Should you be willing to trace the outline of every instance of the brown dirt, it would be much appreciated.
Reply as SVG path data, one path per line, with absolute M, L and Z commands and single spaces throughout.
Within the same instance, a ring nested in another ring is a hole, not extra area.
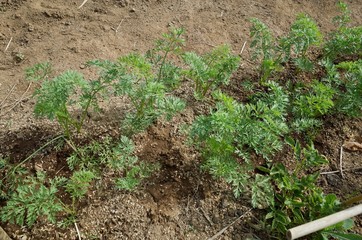
M 249 18 L 256 17 L 266 23 L 277 36 L 286 32 L 298 13 L 305 12 L 315 19 L 323 31 L 334 29 L 331 20 L 338 12 L 335 1 L 270 0 L 266 1 L 228 0 L 224 1 L 180 0 L 112 0 L 88 1 L 82 8 L 78 8 L 82 1 L 48 0 L 0 0 L 0 154 L 10 157 L 11 161 L 20 161 L 58 133 L 59 129 L 55 123 L 34 118 L 32 112 L 34 102 L 30 95 L 35 87 L 24 79 L 24 72 L 26 68 L 40 62 L 50 61 L 58 73 L 68 69 L 78 70 L 88 76 L 93 75 L 85 66 L 86 61 L 96 59 L 114 59 L 133 50 L 143 52 L 152 47 L 153 41 L 170 26 L 183 26 L 187 31 L 187 50 L 204 52 L 219 44 L 226 43 L 231 45 L 235 53 L 239 53 L 244 42 L 249 40 Z M 95 194 L 84 199 L 79 215 L 79 227 L 84 239 L 207 239 L 247 211 L 249 204 L 245 201 L 234 199 L 229 188 L 224 184 L 216 181 L 199 169 L 198 154 L 188 147 L 180 130 L 183 123 L 190 123 L 199 110 L 194 106 L 169 123 L 159 123 L 135 137 L 138 157 L 144 160 L 161 163 L 161 170 L 134 193 L 117 191 L 103 183 Z M 362 120 L 330 118 L 319 136 L 315 146 L 332 161 L 327 171 L 339 169 L 339 150 L 343 142 L 356 139 L 362 136 Z M 102 109 L 102 115 L 95 116 L 85 131 L 87 138 L 101 139 L 105 135 L 119 136 L 118 120 L 123 108 L 121 99 L 112 98 Z M 61 229 L 40 221 L 33 229 L 4 225 L 10 236 L 15 239 L 77 239 L 75 228 Z M 329 192 L 335 192 L 343 198 L 362 192 L 361 176 L 359 171 L 347 171 L 343 179 L 337 174 L 323 176 L 321 185 Z M 250 224 L 258 213 L 249 213 L 225 232 L 222 239 L 248 239 L 259 234 Z M 44 152 L 32 162 L 34 167 L 51 170 L 55 174 L 61 167 L 60 161 L 64 161 L 64 155 Z M 360 168 L 360 152 L 345 152 L 343 158 L 345 169 Z M 348 1 L 355 24 L 362 25 L 362 0 Z M 233 81 L 239 82 L 248 78 L 246 73 L 252 73 L 254 66 L 246 61 Z M 248 44 L 242 55 L 246 60 L 249 54 Z M 231 89 L 237 95 L 241 90 Z M 262 240 L 268 237 L 259 235 Z M 4 52 L 11 38 L 11 43 Z

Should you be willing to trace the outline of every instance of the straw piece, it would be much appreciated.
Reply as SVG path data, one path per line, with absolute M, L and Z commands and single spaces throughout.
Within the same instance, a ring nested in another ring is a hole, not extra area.
M 83 6 L 88 0 L 84 0 L 82 4 L 77 8 L 79 9 L 83 7 Z
M 12 41 L 13 37 L 11 37 L 4 51 L 5 53 L 7 51 Z
M 339 170 L 342 178 L 344 178 L 343 169 L 343 146 L 341 146 L 340 151 L 340 155 L 339 166 Z
M 81 237 L 81 235 L 78 227 L 76 222 L 74 222 L 75 227 L 77 232 L 78 239 L 81 240 L 82 240 Z
M 245 48 L 247 41 L 245 41 L 239 54 L 241 55 L 243 52 Z

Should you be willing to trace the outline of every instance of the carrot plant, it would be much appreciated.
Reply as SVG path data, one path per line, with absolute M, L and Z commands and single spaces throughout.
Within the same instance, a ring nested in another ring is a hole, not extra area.
M 0 210 L 1 220 L 4 222 L 8 221 L 23 226 L 23 225 L 32 226 L 40 216 L 45 216 L 50 222 L 55 223 L 58 212 L 64 211 L 63 204 L 56 195 L 58 191 L 58 187 L 64 183 L 64 179 L 60 178 L 55 178 L 48 183 L 49 187 L 45 184 L 45 174 L 38 171 L 37 176 L 25 178 L 23 182 L 16 187 L 15 191 L 9 194 L 9 198 L 6 205 Z
M 282 65 L 290 60 L 300 71 L 312 71 L 314 67 L 312 62 L 309 59 L 307 55 L 308 51 L 311 47 L 321 45 L 323 41 L 323 37 L 317 25 L 311 18 L 304 14 L 300 14 L 292 25 L 289 32 L 286 36 L 276 39 L 273 37 L 271 32 L 266 25 L 259 20 L 254 18 L 250 20 L 252 24 L 250 30 L 252 41 L 250 46 L 252 50 L 252 59 L 260 61 L 260 81 L 263 85 L 271 75 L 273 73 L 282 71 Z
M 250 33 L 252 41 L 250 46 L 252 50 L 252 59 L 255 60 L 260 61 L 260 81 L 263 85 L 265 83 L 272 73 L 281 70 L 280 61 L 277 56 L 277 48 L 275 43 L 275 39 L 274 39 L 270 30 L 265 24 L 258 19 L 254 18 L 250 20 L 252 24 L 250 29 Z
M 324 46 L 325 56 L 329 58 L 334 59 L 340 57 L 351 55 L 355 55 L 361 58 L 362 54 L 362 26 L 349 27 L 351 20 L 350 11 L 348 8 L 347 4 L 343 2 L 339 2 L 338 5 L 341 11 L 341 15 L 334 18 L 334 22 L 338 25 L 338 29 L 330 34 L 329 39 Z
M 147 164 L 140 161 L 137 156 L 134 155 L 135 146 L 132 140 L 125 136 L 122 136 L 117 142 L 115 139 L 107 138 L 103 139 L 102 143 L 95 141 L 85 146 L 77 148 L 79 149 L 66 159 L 70 170 L 77 170 L 81 171 L 90 170 L 97 176 L 101 175 L 100 171 L 106 169 L 112 169 L 115 173 L 115 177 L 117 177 L 114 182 L 116 187 L 120 189 L 133 190 L 136 186 L 140 184 L 143 179 L 149 176 L 158 168 L 158 164 Z
M 86 81 L 81 74 L 75 71 L 67 71 L 51 79 L 48 72 L 49 64 L 45 63 L 46 64 L 38 64 L 27 70 L 27 78 L 32 81 L 36 81 L 41 83 L 41 85 L 34 93 L 36 100 L 34 111 L 35 115 L 39 117 L 46 117 L 51 120 L 56 119 L 62 128 L 65 136 L 70 139 L 75 131 L 79 133 L 83 127 L 85 121 L 91 109 L 98 109 L 97 99 L 99 93 L 109 87 L 111 83 L 107 78 L 99 78 L 95 80 Z M 73 113 L 70 109 L 74 109 L 78 110 L 79 114 Z
M 5 205 L 0 212 L 1 221 L 14 223 L 23 226 L 31 227 L 39 218 L 43 218 L 52 223 L 58 223 L 62 226 L 66 226 L 76 221 L 80 200 L 85 197 L 91 187 L 93 181 L 100 178 L 101 174 L 101 170 L 108 168 L 115 172 L 114 186 L 119 189 L 132 190 L 144 179 L 152 174 L 157 168 L 157 164 L 147 164 L 140 162 L 138 158 L 134 155 L 134 146 L 132 141 L 123 135 L 118 143 L 112 143 L 108 137 L 103 143 L 94 142 L 86 146 L 78 148 L 67 160 L 68 166 L 73 172 L 72 176 L 68 179 L 63 177 L 55 177 L 52 179 L 46 176 L 44 172 L 38 172 L 33 176 L 25 170 L 20 168 L 16 171 L 9 172 L 12 174 L 17 174 L 13 179 L 13 175 L 8 177 L 6 182 L 2 182 L 1 189 L 3 198 L 7 200 Z M 59 192 L 64 191 L 68 193 L 70 198 L 70 204 L 66 204 L 64 200 L 64 196 L 60 199 Z M 5 164 L 5 160 L 1 161 Z M 59 216 L 63 216 L 62 220 Z
M 313 63 L 308 59 L 307 55 L 307 51 L 313 46 L 318 46 L 322 44 L 323 38 L 322 34 L 321 34 L 317 25 L 311 18 L 304 14 L 300 14 L 292 25 L 289 33 L 286 37 L 282 37 L 279 42 L 279 45 L 283 61 L 288 61 L 293 53 L 294 55 L 293 60 L 295 65 L 300 69 L 304 71 L 309 71 L 313 70 Z
M 293 150 L 297 164 L 293 171 L 288 170 L 283 164 L 279 163 L 274 164 L 270 169 L 266 171 L 270 178 L 273 188 L 274 195 L 273 200 L 267 208 L 268 212 L 265 218 L 265 227 L 269 230 L 271 234 L 278 238 L 285 236 L 287 229 L 316 219 L 333 213 L 340 208 L 339 203 L 336 196 L 332 194 L 326 195 L 323 193 L 322 189 L 318 187 L 316 183 L 319 173 L 308 174 L 304 175 L 302 174 L 305 170 L 317 167 L 328 162 L 323 156 L 319 155 L 313 144 L 306 147 L 302 148 L 298 141 L 294 141 L 292 138 L 287 138 L 287 142 Z
M 202 153 L 204 160 L 204 168 L 216 177 L 224 179 L 232 185 L 235 196 L 240 196 L 246 189 L 250 189 L 253 181 L 251 175 L 253 168 L 250 161 L 250 153 L 255 153 L 262 156 L 267 159 L 282 148 L 282 141 L 281 137 L 288 132 L 288 128 L 284 121 L 288 100 L 277 84 L 271 82 L 270 87 L 270 94 L 252 104 L 240 104 L 230 97 L 220 92 L 216 93 L 214 97 L 218 100 L 215 110 L 210 113 L 210 115 L 197 117 L 190 129 L 190 136 L 194 144 Z M 260 188 L 253 188 L 256 190 Z
M 177 56 L 181 54 L 183 50 L 182 48 L 185 44 L 185 40 L 183 37 L 184 32 L 185 32 L 183 28 L 176 28 L 170 30 L 170 32 L 162 35 L 162 38 L 157 40 L 154 48 L 150 50 L 146 53 L 146 57 L 157 69 L 157 77 L 158 81 L 162 81 L 167 88 L 173 89 L 179 86 L 181 79 L 181 68 L 175 65 L 168 57 L 172 54 Z
M 345 87 L 344 91 L 341 91 L 338 93 L 338 97 L 336 101 L 336 109 L 340 112 L 353 117 L 358 117 L 362 115 L 362 59 L 352 62 L 342 62 L 335 66 L 343 72 L 340 74 L 343 85 Z
M 223 45 L 216 48 L 212 51 L 202 56 L 200 56 L 193 52 L 187 52 L 183 54 L 183 58 L 184 62 L 188 65 L 188 69 L 186 71 L 186 75 L 194 82 L 195 96 L 198 99 L 204 99 L 209 92 L 218 88 L 219 87 L 228 83 L 233 72 L 237 70 L 240 60 L 238 56 L 232 54 L 229 46 Z
M 178 86 L 181 78 L 181 69 L 171 62 L 168 58 L 171 54 L 179 54 L 183 45 L 184 41 L 182 37 L 183 29 L 172 29 L 169 34 L 164 34 L 162 39 L 156 41 L 156 46 L 144 55 L 137 53 L 133 53 L 121 57 L 115 62 L 97 60 L 89 62 L 89 65 L 95 66 L 101 69 L 100 76 L 103 78 L 111 79 L 114 94 L 121 96 L 126 96 L 130 101 L 132 106 L 129 110 L 123 122 L 122 129 L 130 134 L 144 129 L 155 121 L 158 117 L 164 117 L 169 120 L 174 114 L 182 110 L 185 106 L 184 102 L 170 93 L 174 88 Z
M 335 92 L 334 88 L 326 84 L 314 80 L 311 84 L 304 89 L 303 87 L 297 88 L 295 89 L 296 95 L 293 106 L 293 112 L 296 116 L 304 118 L 308 118 L 312 119 L 326 114 L 334 107 L 334 103 L 333 99 Z

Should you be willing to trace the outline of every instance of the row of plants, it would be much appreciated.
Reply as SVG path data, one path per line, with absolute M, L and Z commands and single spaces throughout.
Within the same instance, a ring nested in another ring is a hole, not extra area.
M 4 174 L 1 185 L 2 197 L 7 203 L 0 212 L 2 221 L 31 226 L 41 216 L 45 216 L 52 222 L 60 221 L 63 226 L 76 221 L 79 200 L 86 195 L 93 182 L 101 180 L 103 172 L 111 169 L 114 174 L 114 186 L 120 189 L 132 190 L 145 178 L 159 168 L 159 164 L 150 164 L 138 159 L 134 152 L 133 135 L 144 130 L 158 119 L 168 121 L 186 107 L 186 102 L 173 94 L 187 81 L 192 81 L 194 88 L 194 99 L 210 106 L 209 114 L 198 116 L 188 128 L 189 143 L 200 152 L 203 161 L 201 167 L 216 177 L 229 183 L 236 198 L 248 196 L 254 208 L 265 209 L 265 218 L 259 222 L 262 229 L 278 239 L 285 235 L 287 229 L 332 213 L 342 207 L 335 194 L 325 194 L 317 184 L 320 166 L 329 162 L 319 153 L 312 144 L 325 115 L 343 115 L 360 118 L 362 110 L 362 27 L 349 27 L 350 13 L 345 3 L 339 2 L 342 14 L 334 19 L 338 28 L 324 38 L 315 22 L 305 14 L 299 15 L 286 36 L 274 38 L 267 26 L 258 19 L 251 19 L 251 41 L 252 58 L 260 66 L 258 78 L 252 84 L 252 93 L 245 103 L 229 96 L 222 90 L 229 82 L 233 73 L 238 70 L 241 58 L 233 54 L 229 45 L 222 45 L 203 55 L 184 51 L 184 29 L 173 29 L 156 42 L 155 47 L 145 54 L 134 53 L 121 57 L 115 61 L 90 61 L 87 66 L 99 69 L 98 78 L 86 80 L 78 71 L 68 71 L 58 76 L 53 76 L 50 63 L 38 64 L 27 70 L 26 77 L 40 84 L 34 95 L 36 102 L 34 111 L 36 116 L 56 120 L 63 130 L 63 134 L 53 139 L 43 147 L 59 142 L 70 147 L 73 153 L 67 158 L 67 165 L 72 174 L 69 178 L 52 176 L 47 176 L 42 172 L 32 174 L 22 167 L 33 155 L 14 167 L 5 157 L 0 164 Z M 118 139 L 104 138 L 101 143 L 96 141 L 84 146 L 77 144 L 77 133 L 82 131 L 90 112 L 100 111 L 99 100 L 122 95 L 127 101 L 129 107 L 121 121 L 122 136 Z M 330 236 L 356 237 L 356 235 L 341 233 L 353 227 L 350 220 L 335 226 L 315 236 L 326 240 Z M 287 147 L 294 153 L 294 169 L 287 169 L 283 163 L 275 159 L 275 155 Z M 69 200 L 59 198 L 59 191 L 66 192 Z M 261 166 L 256 164 L 255 158 L 262 159 L 266 163 Z M 290 80 L 284 76 L 293 69 L 294 73 Z M 321 54 L 316 58 L 312 51 Z

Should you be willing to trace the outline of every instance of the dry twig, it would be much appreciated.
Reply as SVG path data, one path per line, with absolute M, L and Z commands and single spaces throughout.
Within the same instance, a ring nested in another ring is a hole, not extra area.
M 123 18 L 115 30 L 116 34 L 117 33 L 119 28 L 123 22 L 124 20 Z
M 202 213 L 203 213 L 203 215 L 208 222 L 211 227 L 213 225 L 213 223 L 210 218 L 206 213 L 202 207 L 200 208 Z
M 4 51 L 5 52 L 6 52 L 10 45 L 12 41 L 13 37 L 11 37 Z
M 215 240 L 222 235 L 225 231 L 239 220 L 242 218 L 252 210 L 253 209 L 250 209 L 248 210 L 243 214 L 236 219 L 231 223 L 222 229 L 220 231 L 210 238 L 207 240 Z
M 79 232 L 79 230 L 76 222 L 74 222 L 75 227 L 77 232 L 78 238 L 80 240 L 81 240 L 80 230 Z
M 8 94 L 7 95 L 0 104 L 0 110 L 3 106 L 3 105 L 9 96 L 10 96 L 17 84 L 16 82 L 12 87 Z
M 348 142 L 346 142 L 343 144 L 343 148 L 344 148 L 350 151 L 362 151 L 362 144 L 358 142 L 352 141 Z
M 245 48 L 247 41 L 245 41 L 243 45 L 239 54 L 240 56 L 242 54 Z
M 343 169 L 343 159 L 342 161 L 343 157 L 343 144 L 340 149 L 340 155 L 339 166 L 339 170 L 341 174 L 342 178 L 344 178 Z
M 79 9 L 83 7 L 83 6 L 88 0 L 84 0 L 82 4 L 77 8 Z
M 358 168 L 343 170 L 343 149 L 346 149 L 350 151 L 362 151 L 362 144 L 357 142 L 346 142 L 341 146 L 340 151 L 339 166 L 339 170 L 333 171 L 323 172 L 319 174 L 324 175 L 338 173 L 338 171 L 341 175 L 343 179 L 344 177 L 343 171 L 353 171 L 361 169 L 359 168 Z
M 16 107 L 19 103 L 29 97 L 24 98 L 26 97 L 24 97 L 27 92 L 28 92 L 30 88 L 32 83 L 29 83 L 29 84 L 26 90 L 22 95 L 19 100 L 14 103 L 12 107 L 2 114 L 2 116 L 6 114 Z
M 350 172 L 361 171 L 362 169 L 362 167 L 357 167 L 359 168 L 344 169 L 343 168 L 343 172 Z M 331 174 L 340 173 L 340 170 L 337 170 L 333 171 L 321 172 L 320 175 L 326 175 Z

